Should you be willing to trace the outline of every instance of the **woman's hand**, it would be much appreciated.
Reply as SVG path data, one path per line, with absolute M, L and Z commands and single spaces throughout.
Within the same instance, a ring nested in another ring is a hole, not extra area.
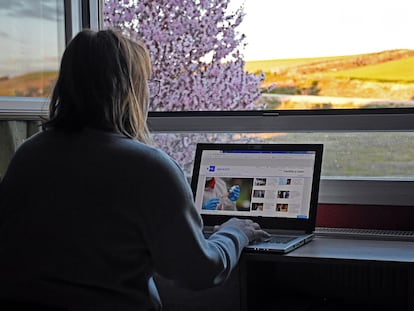
M 225 227 L 234 227 L 239 229 L 245 233 L 249 240 L 249 242 L 259 241 L 268 239 L 271 236 L 266 231 L 262 230 L 259 224 L 249 219 L 232 218 L 220 225 L 218 225 L 214 227 L 214 231 L 217 231 Z

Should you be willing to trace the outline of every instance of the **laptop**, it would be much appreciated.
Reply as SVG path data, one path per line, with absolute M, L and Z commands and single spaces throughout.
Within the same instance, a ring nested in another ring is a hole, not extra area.
M 313 239 L 316 219 L 323 148 L 323 144 L 267 144 L 263 143 L 237 144 L 197 143 L 191 185 L 196 207 L 202 217 L 206 236 L 213 234 L 213 227 L 226 221 L 232 217 L 249 218 L 256 222 L 272 236 L 269 240 L 252 243 L 246 247 L 245 251 L 287 253 L 305 244 Z

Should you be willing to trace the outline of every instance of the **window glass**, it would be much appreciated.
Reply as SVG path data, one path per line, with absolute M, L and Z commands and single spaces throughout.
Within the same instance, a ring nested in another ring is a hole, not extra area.
M 262 97 L 261 101 L 267 104 L 270 109 L 317 109 L 352 108 L 414 107 L 414 43 L 410 38 L 410 33 L 414 26 L 414 21 L 408 17 L 414 7 L 414 2 L 409 0 L 383 1 L 375 5 L 368 1 L 331 1 L 321 0 L 311 1 L 297 0 L 280 2 L 268 0 L 260 1 L 266 10 L 252 1 L 246 0 L 245 5 L 246 17 L 240 28 L 246 35 L 248 42 L 245 55 L 247 70 L 251 72 L 263 71 L 266 77 L 261 86 L 270 88 Z M 232 0 L 233 4 L 244 2 L 240 0 Z
M 322 170 L 322 177 L 349 178 L 359 177 L 382 179 L 396 178 L 411 179 L 414 174 L 414 133 L 408 132 L 353 132 L 351 133 L 232 133 L 172 134 L 154 134 L 154 140 L 155 144 L 176 159 L 185 170 L 187 175 L 191 176 L 196 143 L 201 142 L 220 142 L 243 143 L 251 142 L 282 143 L 324 143 L 324 150 Z
M 260 0 L 198 1 L 117 1 L 105 0 L 104 17 L 105 27 L 120 28 L 133 35 L 140 34 L 149 47 L 155 71 L 153 75 L 162 80 L 161 91 L 151 107 L 152 111 L 244 110 L 255 109 L 310 109 L 408 107 L 414 107 L 414 42 L 411 34 L 414 24 L 410 14 L 414 11 L 414 0 L 383 1 L 375 4 L 369 1 L 292 0 L 288 1 Z
M 30 0 L 10 1 L 0 0 L 0 40 L 1 44 L 0 55 L 0 96 L 48 97 L 56 79 L 61 55 L 65 46 L 64 13 L 64 0 Z
M 153 133 L 154 144 L 174 158 L 185 171 L 187 176 L 191 176 L 196 143 L 214 142 L 233 143 L 255 143 L 259 142 L 272 143 L 324 143 L 324 150 L 322 172 L 322 178 L 358 178 L 395 179 L 412 179 L 414 173 L 414 133 L 408 132 L 372 132 L 330 133 L 212 133 Z M 0 124 L 0 176 L 3 174 L 12 156 L 19 145 L 28 137 L 40 130 L 40 121 L 10 121 L 2 120 Z

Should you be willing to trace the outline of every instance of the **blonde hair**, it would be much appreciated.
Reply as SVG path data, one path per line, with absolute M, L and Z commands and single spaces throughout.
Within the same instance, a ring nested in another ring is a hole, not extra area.
M 131 40 L 117 31 L 111 30 L 94 31 L 90 30 L 83 30 L 74 37 L 67 47 L 63 55 L 58 79 L 54 88 L 50 105 L 49 120 L 43 124 L 44 129 L 54 128 L 72 132 L 87 127 L 114 131 L 138 140 L 144 143 L 150 143 L 150 137 L 146 121 L 149 101 L 148 80 L 151 76 L 151 65 L 150 58 L 147 48 L 141 40 Z

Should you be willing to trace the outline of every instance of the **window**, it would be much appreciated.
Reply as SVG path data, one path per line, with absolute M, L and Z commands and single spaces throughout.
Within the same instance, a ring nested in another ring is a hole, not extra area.
M 24 140 L 39 130 L 39 124 L 40 116 L 45 116 L 48 110 L 46 97 L 49 97 L 51 91 L 57 75 L 61 55 L 65 47 L 66 30 L 65 23 L 65 5 L 69 1 L 59 0 L 25 0 L 21 1 L 0 1 L 0 42 L 1 46 L 0 53 L 0 178 L 4 173 L 15 150 Z
M 100 1 L 96 0 L 22 0 L 18 1 L 0 1 L 0 41 L 1 45 L 0 54 L 0 178 L 4 173 L 15 150 L 27 137 L 32 135 L 39 130 L 40 119 L 48 115 L 48 99 L 58 72 L 60 59 L 65 47 L 66 42 L 83 27 L 98 28 L 100 16 L 98 9 Z
M 411 205 L 414 198 L 412 192 L 414 171 L 410 163 L 411 138 L 414 127 L 414 112 L 410 90 L 413 85 L 414 78 L 392 74 L 384 82 L 391 91 L 405 90 L 405 95 L 381 97 L 381 102 L 376 101 L 378 95 L 365 100 L 363 106 L 351 106 L 347 98 L 361 98 L 361 95 L 330 94 L 326 90 L 327 80 L 336 78 L 350 80 L 350 85 L 346 89 L 356 91 L 352 86 L 357 80 L 366 81 L 365 90 L 374 85 L 366 73 L 354 68 L 350 71 L 332 70 L 320 79 L 318 71 L 300 79 L 293 77 L 294 84 L 273 79 L 282 79 L 281 69 L 275 69 L 274 64 L 257 60 L 269 60 L 267 56 L 253 57 L 248 48 L 253 45 L 265 52 L 273 49 L 252 40 L 264 38 L 265 42 L 276 42 L 276 51 L 286 50 L 290 54 L 270 56 L 270 60 L 276 59 L 280 65 L 298 66 L 309 70 L 309 61 L 334 61 L 330 56 L 342 56 L 335 52 L 330 55 L 319 55 L 311 49 L 326 41 L 333 47 L 345 42 L 349 46 L 363 46 L 354 44 L 351 31 L 342 33 L 334 30 L 332 26 L 337 19 L 349 25 L 370 26 L 364 30 L 366 41 L 390 43 L 405 57 L 388 62 L 396 69 L 401 62 L 407 73 L 411 73 L 412 41 L 400 45 L 396 40 L 408 29 L 413 29 L 412 19 L 403 15 L 412 12 L 414 2 L 407 0 L 401 0 L 364 7 L 364 3 L 345 2 L 332 4 L 328 1 L 308 1 L 298 0 L 287 2 L 263 0 L 259 4 L 252 0 L 244 0 L 246 16 L 241 20 L 236 13 L 227 19 L 229 24 L 216 19 L 216 27 L 207 21 L 209 1 L 188 2 L 187 10 L 194 8 L 189 4 L 207 5 L 197 9 L 199 21 L 194 17 L 187 27 L 197 28 L 202 18 L 204 27 L 200 31 L 209 35 L 198 38 L 212 37 L 212 41 L 192 41 L 185 34 L 188 29 L 166 23 L 172 11 L 175 15 L 173 21 L 181 20 L 183 7 L 161 8 L 161 2 L 144 0 L 118 1 L 101 0 L 41 1 L 27 1 L 41 5 L 56 3 L 56 10 L 66 15 L 66 25 L 60 18 L 56 18 L 56 34 L 66 32 L 67 40 L 83 26 L 125 27 L 143 32 L 144 39 L 180 45 L 180 59 L 176 53 L 165 54 L 168 62 L 161 62 L 162 58 L 153 56 L 159 52 L 150 47 L 154 65 L 154 79 L 162 79 L 161 90 L 155 101 L 149 116 L 149 124 L 160 146 L 173 155 L 190 172 L 193 146 L 197 141 L 266 139 L 274 141 L 298 141 L 323 142 L 326 146 L 320 197 L 322 203 L 347 203 Z M 47 100 L 43 98 L 2 97 L 0 101 L 0 120 L 38 120 L 38 115 L 47 115 Z M 396 15 L 400 17 L 397 24 L 385 23 L 377 29 L 362 17 L 371 15 L 384 20 Z M 214 79 L 216 84 L 205 83 L 206 77 L 201 79 L 195 75 L 180 79 L 182 72 L 195 72 L 197 68 Z M 198 47 L 207 46 L 199 59 L 202 65 L 191 62 L 192 44 Z M 230 0 L 230 5 L 225 14 L 233 14 L 240 7 L 241 1 Z M 60 56 L 64 43 L 64 35 L 57 35 L 56 45 Z M 373 153 L 377 162 L 377 167 L 365 171 L 360 169 L 366 162 L 370 168 Z M 301 43 L 299 51 L 313 52 L 307 55 L 292 52 L 292 44 Z M 350 158 L 360 161 L 354 168 L 341 166 Z M 156 17 L 164 17 L 165 23 L 154 28 L 150 25 Z M 263 15 L 261 22 L 249 24 L 257 10 Z M 359 55 L 389 49 L 385 48 L 354 51 Z M 336 96 L 335 102 L 341 101 L 338 96 L 345 98 L 345 104 L 335 106 L 329 99 Z M 226 56 L 212 68 L 207 67 L 219 55 Z M 323 11 L 325 16 L 310 21 L 306 18 Z M 140 24 L 127 16 L 144 16 L 144 22 Z M 247 42 L 246 48 L 233 52 L 238 43 Z M 221 54 L 214 54 L 212 46 L 220 46 Z M 348 16 L 345 10 L 345 5 L 355 8 Z M 124 10 L 113 10 L 113 5 L 125 5 Z M 286 56 L 296 61 L 296 65 L 284 60 Z M 170 73 L 171 77 L 162 76 L 161 69 Z M 294 32 L 295 25 L 301 26 L 301 33 Z M 183 34 L 179 40 L 170 40 L 179 33 Z M 112 22 L 101 22 L 111 14 Z M 226 76 L 228 66 L 234 75 Z M 200 93 L 208 94 L 207 99 L 201 99 Z M 374 40 L 374 33 L 380 35 L 379 40 Z M 390 16 L 380 14 L 380 8 Z M 339 57 L 338 62 L 343 61 L 348 57 Z M 282 5 L 293 5 L 289 10 Z M 234 77 L 239 83 L 230 83 Z M 15 33 L 20 24 L 15 23 Z M 37 48 L 45 43 L 35 43 Z M 302 102 L 297 104 L 298 94 Z M 241 22 L 236 28 L 230 26 Z M 261 105 L 267 97 L 266 106 Z M 275 9 L 273 3 L 280 4 Z
M 1 1 L 0 8 L 1 49 L 0 54 L 0 96 L 27 97 L 48 97 L 52 89 L 58 70 L 60 58 L 65 46 L 64 4 L 62 0 L 36 0 L 32 1 Z
M 312 1 L 300 0 L 279 2 L 270 0 L 257 1 L 249 0 L 205 1 L 163 1 L 140 0 L 119 2 L 106 0 L 104 4 L 104 26 L 120 28 L 127 33 L 141 36 L 149 47 L 156 77 L 162 81 L 161 94 L 150 107 L 152 111 L 262 110 L 303 110 L 414 107 L 414 44 L 410 38 L 414 23 L 409 14 L 414 8 L 412 1 L 406 0 L 388 1 L 378 4 L 355 0 L 332 3 L 325 0 Z
M 414 23 L 408 16 L 414 8 L 414 2 L 407 0 L 385 1 L 375 5 L 368 1 L 339 1 L 331 2 L 323 0 L 310 1 L 298 0 L 280 2 L 268 0 L 261 1 L 260 5 L 253 1 L 231 0 L 235 6 L 244 4 L 246 14 L 244 22 L 240 26 L 240 30 L 246 34 L 247 44 L 245 50 L 246 68 L 252 72 L 263 71 L 266 75 L 264 85 L 272 89 L 262 99 L 271 109 L 351 109 L 405 107 L 414 107 L 414 44 L 410 38 Z
M 322 185 L 344 183 L 347 190 L 352 184 L 362 189 L 366 186 L 369 192 L 357 191 L 360 203 L 379 203 L 371 193 L 370 183 L 378 181 L 400 191 L 414 175 L 410 157 L 413 117 L 414 78 L 409 75 L 414 53 L 409 31 L 413 25 L 407 15 L 414 3 L 407 0 L 375 5 L 360 3 L 351 4 L 347 2 L 331 4 L 327 1 L 297 1 L 284 2 L 272 1 L 230 0 L 228 9 L 202 1 L 190 2 L 180 8 L 180 2 L 163 3 L 142 0 L 119 3 L 104 1 L 104 26 L 121 28 L 125 31 L 140 34 L 150 47 L 156 77 L 162 80 L 160 96 L 155 99 L 149 119 L 151 129 L 159 134 L 154 137 L 161 147 L 174 156 L 190 173 L 193 145 L 199 141 L 244 141 L 254 139 L 295 142 L 324 142 L 326 147 Z M 389 25 L 382 20 L 391 13 L 405 22 Z M 242 4 L 246 14 L 241 23 L 237 10 Z M 392 195 L 386 204 L 399 204 L 401 200 Z M 237 43 L 247 43 L 243 50 L 236 50 Z M 249 73 L 245 75 L 239 71 L 241 63 Z M 401 148 L 406 156 L 397 155 L 395 148 Z M 350 193 L 345 202 L 357 202 Z M 232 73 L 233 83 L 226 73 Z M 412 204 L 411 197 L 404 203 Z M 257 96 L 253 106 L 249 104 Z

